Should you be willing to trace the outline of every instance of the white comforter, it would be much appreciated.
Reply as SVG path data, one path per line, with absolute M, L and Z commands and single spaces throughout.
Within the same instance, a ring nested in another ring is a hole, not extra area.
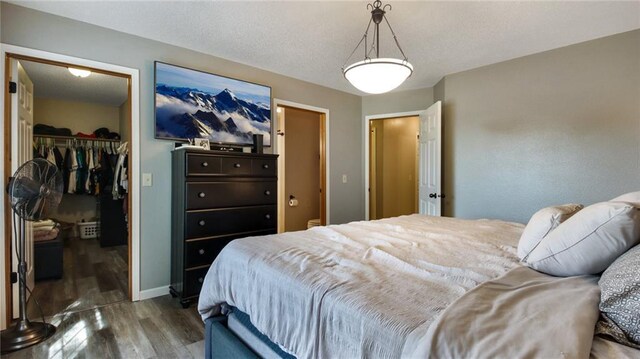
M 249 315 L 255 327 L 288 352 L 300 358 L 398 358 L 402 353 L 406 340 L 414 330 L 420 331 L 431 323 L 448 305 L 478 284 L 497 277 L 519 265 L 515 247 L 524 225 L 492 220 L 466 220 L 416 215 L 381 220 L 315 228 L 305 231 L 235 240 L 225 248 L 212 265 L 205 279 L 198 307 L 203 319 L 217 313 L 222 302 L 236 307 Z

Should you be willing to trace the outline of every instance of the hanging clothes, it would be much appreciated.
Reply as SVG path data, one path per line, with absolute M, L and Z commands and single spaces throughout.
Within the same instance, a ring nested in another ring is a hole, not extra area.
M 85 150 L 86 176 L 84 180 L 84 189 L 85 193 L 89 194 L 93 194 L 91 192 L 91 175 L 94 169 L 93 154 L 93 149 L 94 148 L 90 147 Z
M 68 193 L 69 189 L 69 185 L 70 173 L 72 165 L 71 156 L 71 152 L 72 152 L 70 148 L 67 148 L 65 152 L 62 169 L 63 179 L 63 193 Z
M 71 164 L 69 168 L 69 178 L 68 193 L 72 194 L 76 193 L 77 181 L 77 177 L 78 163 L 77 158 L 76 149 L 72 147 L 69 152 L 70 154 Z
M 125 159 L 127 158 L 128 150 L 127 142 L 123 142 L 117 150 L 118 155 L 117 157 L 117 161 L 114 172 L 114 177 L 112 189 L 112 193 L 114 200 L 121 199 L 125 196 L 121 193 L 120 189 L 123 179 L 126 180 L 126 171 L 124 163 Z
M 58 169 L 58 170 L 62 171 L 64 163 L 63 155 L 59 148 L 54 146 L 53 149 L 56 165 Z M 64 147 L 63 150 L 65 150 Z
M 52 148 L 47 148 L 46 151 L 46 160 L 52 164 L 52 165 L 57 166 L 56 159 Z

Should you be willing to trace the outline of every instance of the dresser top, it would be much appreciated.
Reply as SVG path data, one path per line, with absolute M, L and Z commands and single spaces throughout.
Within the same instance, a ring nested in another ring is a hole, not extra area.
M 223 151 L 209 150 L 190 148 L 182 149 L 177 148 L 171 151 L 177 153 L 197 154 L 217 156 L 224 157 L 238 157 L 261 158 L 275 158 L 280 155 L 275 154 L 271 154 L 265 153 L 261 154 L 253 153 L 235 152 Z

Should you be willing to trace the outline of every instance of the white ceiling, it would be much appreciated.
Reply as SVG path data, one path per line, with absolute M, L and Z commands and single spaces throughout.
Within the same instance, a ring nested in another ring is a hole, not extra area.
M 18 3 L 20 5 L 206 53 L 333 88 L 359 94 L 343 77 L 340 69 L 364 32 L 370 16 L 364 1 L 203 1 L 191 2 L 169 1 L 75 2 L 38 1 Z M 575 1 L 485 2 L 457 2 L 391 1 L 393 9 L 386 14 L 416 72 L 398 90 L 431 87 L 445 75 L 593 39 L 640 28 L 640 2 L 579 2 Z M 382 26 L 381 55 L 396 55 L 388 30 Z M 362 59 L 354 57 L 351 62 Z
M 86 102 L 95 103 L 112 106 L 119 106 L 127 100 L 128 96 L 128 89 L 127 80 L 121 77 L 113 76 L 97 73 L 93 73 L 89 76 L 85 78 L 79 78 L 72 75 L 66 67 L 21 60 L 20 62 L 23 66 L 26 72 L 34 84 L 34 97 L 55 98 L 70 101 Z

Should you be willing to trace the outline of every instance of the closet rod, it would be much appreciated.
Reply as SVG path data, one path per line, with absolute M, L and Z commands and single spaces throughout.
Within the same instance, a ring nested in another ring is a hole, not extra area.
M 36 138 L 46 138 L 55 139 L 68 140 L 89 141 L 93 141 L 114 142 L 122 142 L 122 140 L 120 139 L 116 139 L 94 138 L 85 137 L 73 136 L 66 136 L 48 135 L 44 135 L 34 134 L 33 137 Z

